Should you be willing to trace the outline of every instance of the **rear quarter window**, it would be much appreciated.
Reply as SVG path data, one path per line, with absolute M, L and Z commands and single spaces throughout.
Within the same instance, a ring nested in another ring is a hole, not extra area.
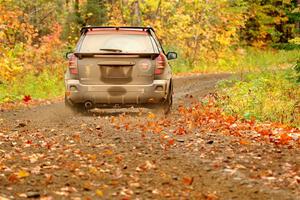
M 88 34 L 84 36 L 82 43 L 80 46 L 79 52 L 82 53 L 94 53 L 103 52 L 103 51 L 99 49 L 117 49 L 122 51 L 122 53 L 157 53 L 158 51 L 155 44 L 153 42 L 150 37 L 150 35 L 142 34 L 137 35 L 123 34 Z

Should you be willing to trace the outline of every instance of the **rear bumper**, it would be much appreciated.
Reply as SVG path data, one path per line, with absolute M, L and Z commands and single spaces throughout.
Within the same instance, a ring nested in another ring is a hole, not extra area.
M 164 101 L 167 96 L 170 80 L 154 80 L 152 84 L 146 85 L 84 85 L 79 82 L 79 80 L 66 80 L 66 99 L 72 103 L 83 103 L 89 101 L 95 104 L 100 104 L 104 105 L 118 104 L 122 105 L 129 104 L 151 104 L 158 103 Z

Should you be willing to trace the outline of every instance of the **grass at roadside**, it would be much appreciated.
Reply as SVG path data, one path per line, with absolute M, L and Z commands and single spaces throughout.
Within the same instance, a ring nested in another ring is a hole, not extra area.
M 234 73 L 249 72 L 257 71 L 257 72 L 269 70 L 274 69 L 280 69 L 287 68 L 296 62 L 299 57 L 300 53 L 300 49 L 286 50 L 268 49 L 264 50 L 256 49 L 248 47 L 244 49 L 238 49 L 234 51 L 229 52 L 222 57 L 216 60 L 212 61 L 207 60 L 203 60 L 199 63 L 191 67 L 190 68 L 186 60 L 181 59 L 179 54 L 179 59 L 172 64 L 174 73 L 183 73 L 192 72 L 207 73 L 230 72 Z
M 252 73 L 245 76 L 243 80 L 237 79 L 227 80 L 220 83 L 218 87 L 219 101 L 219 105 L 224 109 L 225 113 L 232 115 L 238 115 L 248 119 L 254 118 L 261 121 L 267 121 L 278 122 L 295 126 L 300 128 L 300 83 L 298 82 L 299 74 L 294 70 L 288 69 L 286 70 L 281 70 L 258 73 Z
M 0 103 L 11 102 L 21 100 L 25 95 L 29 95 L 33 99 L 48 99 L 56 97 L 63 95 L 64 91 L 63 77 L 62 70 L 56 70 L 52 71 L 46 70 L 38 75 L 34 75 L 33 73 L 29 73 L 17 78 L 8 84 L 0 84 Z

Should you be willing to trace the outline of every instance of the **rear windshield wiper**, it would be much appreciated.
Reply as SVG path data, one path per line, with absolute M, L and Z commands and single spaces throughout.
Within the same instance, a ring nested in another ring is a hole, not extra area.
M 100 51 L 108 51 L 115 52 L 119 52 L 119 53 L 123 51 L 119 49 L 100 49 Z

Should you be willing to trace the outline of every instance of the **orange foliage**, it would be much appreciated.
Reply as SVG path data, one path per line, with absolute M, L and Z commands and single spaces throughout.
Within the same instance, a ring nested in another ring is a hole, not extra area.
M 278 123 L 259 122 L 254 119 L 246 120 L 237 116 L 227 116 L 223 113 L 222 109 L 217 106 L 216 101 L 213 97 L 208 96 L 206 101 L 210 103 L 195 102 L 189 107 L 179 106 L 177 112 L 180 116 L 176 123 L 171 123 L 169 119 L 156 117 L 148 117 L 148 121 L 146 126 L 140 123 L 134 124 L 127 119 L 127 121 L 123 123 L 120 119 L 113 122 L 115 126 L 122 127 L 120 123 L 130 124 L 133 129 L 138 129 L 143 135 L 148 132 L 149 133 L 162 134 L 166 146 L 171 146 L 175 144 L 175 139 L 170 138 L 170 134 L 177 135 L 182 135 L 194 133 L 197 133 L 199 129 L 205 132 L 213 132 L 226 134 L 241 138 L 239 141 L 239 145 L 250 145 L 251 141 L 268 141 L 280 145 L 286 145 L 294 143 L 300 143 L 300 130 L 289 126 Z M 165 135 L 165 133 L 169 133 L 169 135 Z

